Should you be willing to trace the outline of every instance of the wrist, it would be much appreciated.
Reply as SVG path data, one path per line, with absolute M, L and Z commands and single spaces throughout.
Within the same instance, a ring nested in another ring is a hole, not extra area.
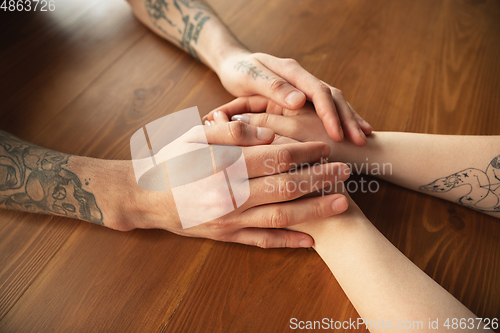
M 220 79 L 224 71 L 227 67 L 227 63 L 230 62 L 233 57 L 239 57 L 251 54 L 249 50 L 237 41 L 230 42 L 223 48 L 218 48 L 211 53 L 211 58 L 209 66 L 212 68 Z
M 96 159 L 87 157 L 73 156 L 71 159 L 70 167 L 73 172 L 77 174 L 82 183 L 84 190 L 92 194 L 98 207 L 102 214 L 102 223 L 107 227 L 117 230 L 125 231 L 133 229 L 137 227 L 130 218 L 134 213 L 137 201 L 137 197 L 134 190 L 137 186 L 130 161 L 119 161 Z

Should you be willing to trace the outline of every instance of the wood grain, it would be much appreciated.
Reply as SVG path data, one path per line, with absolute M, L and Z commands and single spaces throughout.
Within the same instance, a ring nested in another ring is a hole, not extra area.
M 288 332 L 290 317 L 302 320 L 350 320 L 358 316 L 340 286 L 314 251 L 285 249 L 270 250 L 182 237 L 159 230 L 138 230 L 124 233 L 68 219 L 0 211 L 0 332 L 68 331 L 75 332 Z M 318 0 L 294 2 L 278 1 L 208 0 L 241 41 L 254 50 L 297 59 L 305 69 L 342 90 L 350 102 L 376 129 L 451 134 L 499 134 L 500 82 L 500 3 L 493 0 L 362 0 L 340 1 Z M 213 72 L 183 52 L 159 38 L 137 22 L 123 0 L 88 1 L 61 1 L 52 16 L 0 13 L 0 62 L 7 65 L 0 67 L 0 128 L 42 146 L 69 153 L 111 159 L 130 159 L 129 138 L 139 127 L 168 113 L 197 105 L 201 115 L 231 99 Z M 494 219 L 462 207 L 380 181 L 379 193 L 353 193 L 353 198 L 384 235 L 415 263 L 480 317 L 500 317 L 500 224 Z

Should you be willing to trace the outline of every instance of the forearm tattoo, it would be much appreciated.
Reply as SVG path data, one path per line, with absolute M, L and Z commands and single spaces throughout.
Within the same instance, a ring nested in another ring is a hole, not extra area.
M 103 225 L 103 217 L 93 194 L 82 189 L 82 183 L 76 174 L 69 170 L 68 161 L 72 156 L 62 153 L 48 150 L 22 141 L 0 130 L 0 208 L 6 208 L 31 212 L 61 215 L 84 220 L 98 224 Z
M 248 73 L 255 81 L 258 77 L 259 78 L 266 80 L 270 78 L 266 75 L 262 74 L 262 70 L 258 70 L 257 67 L 250 62 L 248 61 L 240 61 L 235 65 L 235 69 L 240 72 L 244 73 Z
M 468 193 L 457 200 L 458 203 L 475 209 L 484 212 L 500 212 L 500 155 L 494 157 L 484 171 L 474 168 L 466 169 L 446 177 L 440 178 L 426 185 L 418 188 L 422 191 L 442 193 L 447 192 L 454 188 L 467 185 L 470 189 Z
M 179 46 L 194 57 L 199 60 L 199 57 L 193 47 L 191 42 L 197 43 L 201 31 L 204 25 L 211 17 L 213 13 L 208 6 L 200 2 L 189 0 L 145 0 L 145 6 L 148 14 L 153 24 L 163 33 L 168 37 L 178 43 Z

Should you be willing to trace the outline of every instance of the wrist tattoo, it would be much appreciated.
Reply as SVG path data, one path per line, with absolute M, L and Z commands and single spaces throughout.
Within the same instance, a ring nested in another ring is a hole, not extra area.
M 250 62 L 248 61 L 241 61 L 236 64 L 234 68 L 238 71 L 242 73 L 246 73 L 250 74 L 253 79 L 256 80 L 257 78 L 261 78 L 265 80 L 267 80 L 270 78 L 266 75 L 262 74 L 262 70 L 258 70 L 257 67 Z
M 102 213 L 97 204 L 94 195 L 82 188 L 82 183 L 76 174 L 69 170 L 68 162 L 72 155 L 48 150 L 22 141 L 0 130 L 0 208 L 5 208 L 38 213 L 55 214 L 84 220 L 98 224 L 103 225 L 103 218 Z
M 422 191 L 442 193 L 447 192 L 454 188 L 467 185 L 470 189 L 468 193 L 462 197 L 458 198 L 457 202 L 465 206 L 484 212 L 500 212 L 500 155 L 494 157 L 484 171 L 474 168 L 469 168 L 448 176 L 436 180 L 431 183 L 418 187 Z
M 157 28 L 170 39 L 174 40 L 180 47 L 197 59 L 200 60 L 191 42 L 197 43 L 200 33 L 205 23 L 210 19 L 213 14 L 209 7 L 203 3 L 191 0 L 145 0 L 145 6 L 148 14 L 154 26 Z

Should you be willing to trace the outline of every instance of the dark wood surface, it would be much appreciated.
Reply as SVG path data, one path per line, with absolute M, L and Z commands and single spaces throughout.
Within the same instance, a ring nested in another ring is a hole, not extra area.
M 69 219 L 0 210 L 0 332 L 287 332 L 290 318 L 308 320 L 357 318 L 357 313 L 316 252 L 304 249 L 269 250 L 208 240 L 184 238 L 161 230 L 116 231 Z M 500 134 L 500 1 L 424 0 L 277 1 L 212 0 L 208 1 L 238 37 L 253 50 L 297 59 L 306 69 L 323 80 L 342 89 L 353 107 L 378 130 L 455 134 Z M 202 114 L 232 99 L 209 69 L 148 31 L 134 18 L 125 0 L 75 0 L 57 2 L 56 12 L 15 14 L 0 12 L 0 128 L 36 144 L 64 152 L 108 159 L 129 159 L 129 138 L 137 128 L 168 113 L 197 105 Z M 500 221 L 471 210 L 382 182 L 379 193 L 353 195 L 365 213 L 393 244 L 480 317 L 500 318 Z

